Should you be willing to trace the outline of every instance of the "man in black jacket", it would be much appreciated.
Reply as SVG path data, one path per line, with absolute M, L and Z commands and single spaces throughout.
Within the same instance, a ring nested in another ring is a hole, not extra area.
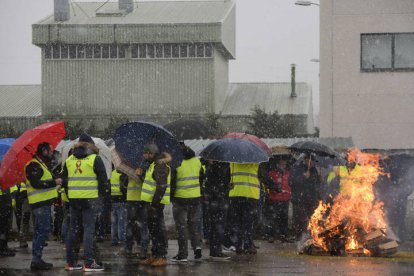
M 33 159 L 26 164 L 25 169 L 26 178 L 28 181 L 27 193 L 29 203 L 35 218 L 32 249 L 32 256 L 31 269 L 36 270 L 47 270 L 53 267 L 52 263 L 47 263 L 42 260 L 42 255 L 43 247 L 46 241 L 50 231 L 51 211 L 51 206 L 57 197 L 57 190 L 62 184 L 62 178 L 56 178 L 52 175 L 50 162 L 52 158 L 53 151 L 49 143 L 44 142 L 38 145 L 36 155 L 33 156 Z

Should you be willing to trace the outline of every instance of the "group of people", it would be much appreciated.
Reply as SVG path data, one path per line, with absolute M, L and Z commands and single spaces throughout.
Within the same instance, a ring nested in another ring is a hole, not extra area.
M 167 265 L 168 238 L 164 218 L 164 207 L 171 203 L 178 241 L 178 253 L 170 260 L 174 262 L 188 262 L 188 239 L 196 260 L 202 258 L 202 240 L 208 241 L 210 260 L 225 261 L 231 259 L 226 252 L 233 251 L 237 254 L 257 254 L 257 248 L 253 241 L 257 228 L 261 228 L 265 239 L 272 243 L 276 238 L 283 242 L 297 240 L 307 229 L 308 220 L 326 192 L 321 175 L 316 167 L 314 155 L 305 155 L 304 160 L 292 166 L 290 156 L 272 156 L 268 162 L 259 164 L 241 164 L 198 159 L 191 148 L 182 143 L 183 162 L 176 168 L 171 168 L 172 155 L 159 151 L 157 144 L 146 144 L 142 157 L 147 165 L 136 170 L 132 177 L 114 169 L 109 180 L 98 149 L 90 136 L 83 133 L 58 173 L 52 172 L 51 165 L 53 150 L 48 143 L 40 143 L 35 154 L 25 167 L 27 186 L 19 187 L 20 192 L 26 192 L 27 202 L 20 222 L 20 247 L 27 247 L 26 236 L 31 211 L 34 217 L 31 270 L 48 270 L 54 266 L 44 261 L 42 255 L 51 228 L 51 206 L 59 196 L 68 208 L 63 220 L 62 234 L 66 247 L 66 270 L 102 271 L 105 267 L 95 261 L 94 250 L 95 226 L 100 213 L 109 197 L 111 204 L 111 245 L 122 246 L 126 257 L 139 255 L 139 264 L 156 267 Z M 327 177 L 331 195 L 342 189 L 340 178 L 358 171 L 358 165 L 353 163 L 348 166 L 336 167 Z M 10 191 L 2 191 L 0 195 L 0 217 L 9 220 L 12 202 Z M 7 247 L 7 225 L 0 223 L 0 254 L 4 256 L 14 256 L 15 252 Z M 293 208 L 292 233 L 288 226 L 288 214 L 290 201 Z M 84 250 L 83 265 L 77 262 L 81 238 Z M 135 252 L 135 241 L 140 252 Z M 151 255 L 148 249 L 151 243 Z

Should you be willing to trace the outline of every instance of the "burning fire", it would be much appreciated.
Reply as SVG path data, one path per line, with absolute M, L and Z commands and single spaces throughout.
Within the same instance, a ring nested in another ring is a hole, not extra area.
M 385 221 L 383 209 L 383 203 L 379 202 L 375 199 L 373 187 L 379 176 L 383 172 L 379 165 L 379 155 L 364 153 L 358 150 L 353 150 L 348 153 L 348 161 L 355 161 L 358 165 L 345 177 L 341 175 L 341 191 L 333 200 L 332 205 L 327 203 L 320 202 L 309 222 L 308 228 L 314 241 L 314 243 L 328 252 L 332 251 L 334 247 L 331 241 L 341 241 L 345 247 L 345 251 L 349 251 L 355 249 L 363 249 L 363 237 L 368 233 L 376 229 L 386 229 L 387 225 Z M 369 251 L 364 249 L 364 253 L 369 253 Z

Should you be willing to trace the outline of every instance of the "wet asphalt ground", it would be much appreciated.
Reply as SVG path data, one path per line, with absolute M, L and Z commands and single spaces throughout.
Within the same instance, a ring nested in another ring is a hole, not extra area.
M 65 257 L 64 244 L 54 241 L 48 241 L 49 245 L 44 250 L 44 260 L 55 264 L 51 271 L 33 272 L 29 268 L 31 260 L 31 243 L 28 249 L 17 249 L 16 257 L 0 257 L 0 275 L 81 275 L 85 274 L 108 275 L 212 275 L 337 275 L 414 275 L 414 242 L 402 244 L 398 253 L 391 258 L 349 257 L 309 256 L 297 255 L 297 243 L 282 243 L 277 241 L 270 243 L 263 241 L 255 241 L 256 245 L 260 247 L 256 256 L 239 256 L 232 254 L 231 260 L 226 262 L 211 262 L 208 257 L 209 253 L 208 247 L 203 247 L 203 258 L 199 261 L 195 261 L 191 249 L 188 264 L 179 264 L 168 261 L 168 266 L 161 268 L 154 268 L 138 265 L 138 258 L 127 258 L 122 255 L 122 248 L 111 246 L 109 240 L 98 244 L 100 258 L 105 266 L 105 271 L 101 272 L 64 271 Z M 177 241 L 173 240 L 169 242 L 168 258 L 172 257 L 178 252 Z M 13 248 L 18 247 L 18 242 L 10 242 L 9 246 Z

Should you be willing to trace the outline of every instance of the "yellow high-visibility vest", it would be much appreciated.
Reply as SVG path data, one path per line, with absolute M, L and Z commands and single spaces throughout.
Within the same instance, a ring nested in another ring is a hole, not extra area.
M 141 192 L 143 184 L 140 180 L 139 182 L 133 179 L 129 178 L 129 180 L 127 190 L 127 201 L 141 201 Z
M 10 190 L 10 194 L 14 193 L 18 191 L 18 187 L 19 186 L 15 185 L 9 188 Z
M 201 196 L 199 179 L 200 175 L 201 163 L 198 158 L 193 157 L 192 159 L 183 160 L 180 166 L 176 170 L 176 189 L 173 197 L 182 198 L 197 198 Z
M 98 198 L 99 195 L 98 190 L 98 182 L 93 168 L 95 159 L 96 159 L 96 154 L 92 154 L 85 157 L 86 158 L 79 159 L 72 155 L 66 160 L 66 164 L 68 172 L 68 196 L 69 200 L 74 199 L 89 199 Z
M 23 192 L 27 192 L 27 186 L 25 182 L 21 182 L 20 185 L 20 193 Z
M 156 163 L 152 162 L 148 170 L 147 170 L 144 182 L 142 186 L 141 196 L 141 200 L 147 202 L 152 202 L 152 200 L 156 190 L 156 183 L 152 176 L 152 175 L 154 171 L 155 164 Z M 165 192 L 162 198 L 161 203 L 165 205 L 170 203 L 170 192 L 171 174 L 171 170 L 169 166 L 168 165 L 169 172 L 167 180 L 167 187 Z
M 29 204 L 33 204 L 48 200 L 57 198 L 58 196 L 57 190 L 56 187 L 54 187 L 46 189 L 37 189 L 33 188 L 30 184 L 30 181 L 27 181 L 27 192 L 28 200 Z M 26 164 L 24 168 L 26 172 L 26 167 L 32 162 L 36 163 L 40 165 L 43 171 L 43 174 L 40 180 L 43 181 L 53 180 L 53 177 L 51 173 L 47 167 L 41 162 L 35 158 L 34 158 Z
M 351 193 L 351 185 L 357 184 L 360 183 L 362 175 L 362 168 L 359 164 L 355 164 L 357 165 L 350 171 L 348 170 L 347 166 L 340 166 L 334 167 L 332 171 L 328 174 L 328 176 L 327 181 L 329 185 L 336 176 L 337 170 L 339 170 L 340 183 L 340 193 L 344 194 L 348 194 Z
M 112 173 L 110 180 L 111 186 L 111 196 L 122 196 L 121 190 L 120 187 L 120 176 L 123 175 L 115 170 L 113 170 Z
M 229 195 L 231 197 L 244 197 L 248 198 L 259 199 L 260 195 L 260 183 L 258 178 L 258 174 L 259 164 L 247 164 L 231 163 L 230 167 L 231 177 L 231 184 L 233 185 L 233 189 L 230 190 Z

